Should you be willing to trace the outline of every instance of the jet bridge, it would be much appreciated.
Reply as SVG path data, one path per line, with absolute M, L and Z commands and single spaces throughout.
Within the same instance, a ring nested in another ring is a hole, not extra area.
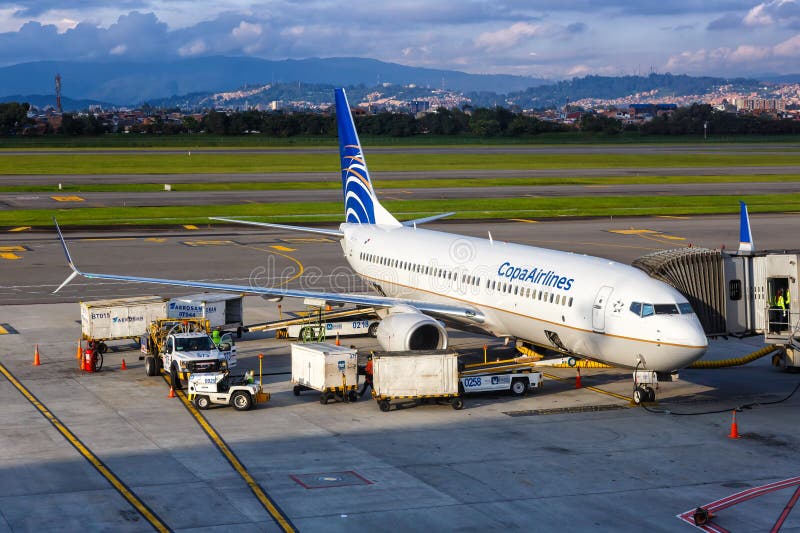
M 788 367 L 800 368 L 800 310 L 797 280 L 800 276 L 798 265 L 800 250 L 779 250 L 730 252 L 700 248 L 683 248 L 655 252 L 639 258 L 632 264 L 654 277 L 674 287 L 686 297 L 697 314 L 708 337 L 764 335 L 764 342 L 786 347 L 786 355 L 778 362 Z M 789 303 L 782 309 L 777 304 L 778 291 L 788 296 Z

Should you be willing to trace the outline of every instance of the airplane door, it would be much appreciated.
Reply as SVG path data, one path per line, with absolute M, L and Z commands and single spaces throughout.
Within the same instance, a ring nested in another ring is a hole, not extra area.
M 594 301 L 592 315 L 592 327 L 595 332 L 604 332 L 605 328 L 605 311 L 607 302 L 614 288 L 607 286 L 602 286 L 599 290 Z

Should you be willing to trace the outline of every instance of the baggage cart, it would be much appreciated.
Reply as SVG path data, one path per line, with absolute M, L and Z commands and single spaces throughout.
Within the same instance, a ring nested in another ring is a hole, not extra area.
M 320 392 L 320 403 L 324 405 L 333 400 L 348 402 L 357 400 L 357 350 L 325 343 L 292 343 L 291 348 L 293 392 L 298 397 L 303 390 L 315 390 Z
M 380 410 L 386 412 L 393 406 L 425 403 L 431 401 L 450 404 L 456 410 L 462 409 L 464 404 L 459 388 L 458 356 L 457 352 L 446 350 L 428 350 L 424 351 L 378 352 L 373 353 L 373 397 L 377 400 Z

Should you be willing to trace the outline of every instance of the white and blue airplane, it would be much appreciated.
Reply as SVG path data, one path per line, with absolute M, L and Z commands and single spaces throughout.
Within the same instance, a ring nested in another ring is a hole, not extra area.
M 78 275 L 88 278 L 140 282 L 257 294 L 272 298 L 303 298 L 309 302 L 371 306 L 377 308 L 382 318 L 378 331 L 378 341 L 385 350 L 435 349 L 447 347 L 448 335 L 443 325 L 552 348 L 561 352 L 623 368 L 664 372 L 676 371 L 699 359 L 707 349 L 707 338 L 687 299 L 672 287 L 631 266 L 596 257 L 498 241 L 465 236 L 418 228 L 421 224 L 447 216 L 451 213 L 401 223 L 380 204 L 371 180 L 344 90 L 338 88 L 335 92 L 346 221 L 336 229 L 311 228 L 227 219 L 215 219 L 278 229 L 304 231 L 339 238 L 346 261 L 358 275 L 369 282 L 377 294 L 348 294 L 84 272 L 75 266 L 56 222 L 58 232 L 72 272 L 56 292 Z

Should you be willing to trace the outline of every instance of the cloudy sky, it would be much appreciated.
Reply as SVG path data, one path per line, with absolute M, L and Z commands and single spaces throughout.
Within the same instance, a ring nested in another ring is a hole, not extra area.
M 129 59 L 142 60 L 210 55 L 245 55 L 273 59 L 342 56 L 362 56 L 409 65 L 460 70 L 473 73 L 503 73 L 559 78 L 597 74 L 646 74 L 650 71 L 731 76 L 772 73 L 785 74 L 800 72 L 800 0 L 773 0 L 762 2 L 743 0 L 445 0 L 353 0 L 265 1 L 153 0 L 0 0 L 0 65 L 48 59 Z

